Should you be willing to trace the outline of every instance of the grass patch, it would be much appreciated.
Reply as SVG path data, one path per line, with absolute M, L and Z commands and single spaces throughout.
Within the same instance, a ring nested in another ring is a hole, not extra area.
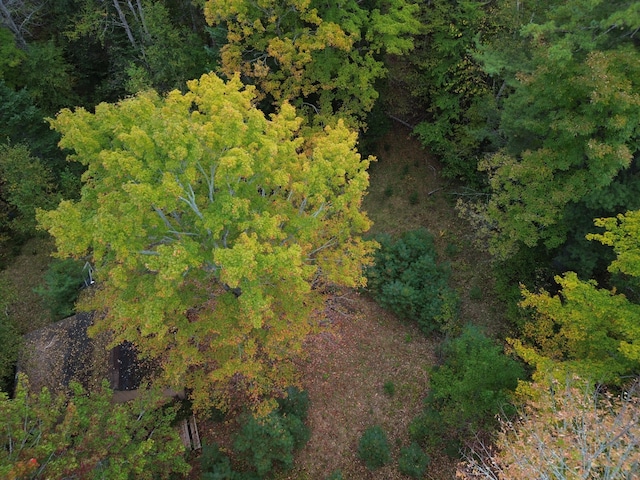
M 383 388 L 385 393 L 386 394 L 391 397 L 394 396 L 395 392 L 395 384 L 391 381 L 386 381 L 384 384 Z

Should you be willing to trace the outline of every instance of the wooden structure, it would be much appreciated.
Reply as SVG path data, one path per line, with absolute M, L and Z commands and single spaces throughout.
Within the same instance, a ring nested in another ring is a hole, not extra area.
M 185 419 L 178 425 L 180 436 L 184 445 L 187 450 L 197 450 L 201 448 L 201 443 L 197 426 L 196 420 L 194 415 L 192 415 Z

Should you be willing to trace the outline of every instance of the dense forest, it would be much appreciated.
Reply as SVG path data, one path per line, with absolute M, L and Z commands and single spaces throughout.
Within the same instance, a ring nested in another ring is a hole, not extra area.
M 316 0 L 0 0 L 0 477 L 11 479 L 72 478 L 335 479 L 348 478 L 631 479 L 640 472 L 640 2 L 619 0 L 337 0 L 329 3 Z M 78 312 L 93 312 L 89 336 L 108 338 L 108 348 L 130 344 L 147 367 L 139 397 L 129 403 L 113 403 L 110 383 L 67 379 L 58 391 L 36 388 L 17 368 L 29 334 Z M 310 452 L 329 435 L 318 419 L 347 412 L 364 397 L 325 407 L 316 384 L 328 391 L 358 389 L 395 407 L 388 419 L 373 408 L 343 422 L 357 437 L 348 437 L 340 459 L 313 465 Z M 202 427 L 203 449 L 186 452 L 173 425 L 193 413 Z M 371 385 L 339 380 L 357 354 L 342 348 L 360 330 L 351 346 L 364 350 Z M 186 392 L 186 399 L 167 399 L 159 392 L 168 387 Z M 331 357 L 343 361 L 325 372 Z

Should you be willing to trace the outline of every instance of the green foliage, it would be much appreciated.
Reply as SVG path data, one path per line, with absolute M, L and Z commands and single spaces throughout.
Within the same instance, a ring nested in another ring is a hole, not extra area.
M 383 306 L 410 320 L 416 321 L 421 329 L 427 334 L 436 330 L 448 330 L 452 328 L 457 318 L 458 300 L 457 294 L 447 285 L 449 273 L 445 267 L 437 264 L 435 248 L 432 236 L 425 228 L 405 233 L 397 242 L 386 236 L 381 236 L 378 240 L 381 246 L 375 255 L 374 264 L 366 270 L 368 288 L 374 298 Z
M 543 290 L 536 294 L 523 288 L 524 299 L 521 303 L 521 307 L 530 308 L 535 312 L 531 321 L 525 325 L 522 338 L 512 340 L 518 354 L 530 364 L 536 367 L 536 378 L 541 381 L 550 375 L 556 378 L 574 374 L 594 382 L 619 383 L 628 375 L 637 371 L 640 366 L 640 305 L 631 302 L 626 296 L 611 290 L 599 288 L 594 280 L 586 281 L 579 279 L 575 272 L 568 272 L 555 280 L 561 288 L 559 295 L 553 295 Z M 640 214 L 637 210 L 616 217 L 597 219 L 595 225 L 606 228 L 603 233 L 588 236 L 614 248 L 616 258 L 609 267 L 610 271 L 623 273 L 632 278 L 640 278 L 640 244 L 638 240 Z
M 28 148 L 24 145 L 13 146 L 0 144 L 0 213 L 0 229 L 7 229 L 26 234 L 35 235 L 36 223 L 35 213 L 37 208 L 52 208 L 60 198 L 57 194 L 52 172 L 39 159 L 32 157 Z
M 71 259 L 54 259 L 50 264 L 48 269 L 44 276 L 44 285 L 39 286 L 34 289 L 42 298 L 47 307 L 50 311 L 53 319 L 58 320 L 69 316 L 73 314 L 75 310 L 75 303 L 78 297 L 85 278 L 84 271 L 84 262 Z
M 100 45 L 113 71 L 105 86 L 109 97 L 121 97 L 124 92 L 133 93 L 152 88 L 162 92 L 183 88 L 186 81 L 212 69 L 205 48 L 203 19 L 198 18 L 202 14 L 198 6 L 190 4 L 174 5 L 169 1 L 147 2 L 125 2 L 118 0 L 102 3 L 80 0 L 80 13 L 75 16 L 66 34 L 74 43 L 87 39 Z
M 289 470 L 293 465 L 293 453 L 295 441 L 289 430 L 284 418 L 276 414 L 271 414 L 263 418 L 257 418 L 253 416 L 248 416 L 234 442 L 234 449 L 241 454 L 242 458 L 255 470 L 259 477 L 263 477 L 277 466 Z
M 173 473 L 186 474 L 190 468 L 183 458 L 184 447 L 176 431 L 171 424 L 174 410 L 159 408 L 163 401 L 157 393 L 145 392 L 133 401 L 122 404 L 112 404 L 112 394 L 105 381 L 99 391 L 86 393 L 79 384 L 71 384 L 72 395 L 68 399 L 63 395 L 54 396 L 45 389 L 38 394 L 29 392 L 27 380 L 22 376 L 19 380 L 14 400 L 0 393 L 0 455 L 0 477 L 5 478 L 87 478 L 91 476 L 108 479 L 136 478 L 145 479 L 169 478 Z
M 260 95 L 277 104 L 287 101 L 294 103 L 319 125 L 335 122 L 334 114 L 347 119 L 352 124 L 362 124 L 367 112 L 371 111 L 378 96 L 375 83 L 386 75 L 386 68 L 379 56 L 384 53 L 402 55 L 413 47 L 412 35 L 419 31 L 421 25 L 415 17 L 418 6 L 405 0 L 377 0 L 364 4 L 355 0 L 344 1 L 339 4 L 293 0 L 286 2 L 271 0 L 264 1 L 258 6 L 247 0 L 229 2 L 210 0 L 205 3 L 205 15 L 210 26 L 224 26 L 227 30 L 227 42 L 221 49 L 222 72 L 229 77 L 238 71 L 258 88 Z
M 176 88 L 182 89 L 187 80 L 198 77 L 206 71 L 211 70 L 202 41 L 190 30 L 174 21 L 169 16 L 169 11 L 161 1 L 145 4 L 144 11 L 144 20 L 147 31 L 142 37 L 141 54 L 136 62 L 132 62 L 127 72 L 130 77 L 127 87 L 128 91 L 133 93 L 150 88 L 163 92 Z
M 552 1 L 524 23 L 519 36 L 524 42 L 520 49 L 527 53 L 516 62 L 512 62 L 513 51 L 506 41 L 495 45 L 494 57 L 502 55 L 503 64 L 514 63 L 518 69 L 507 74 L 512 91 L 504 101 L 501 129 L 506 141 L 506 148 L 482 161 L 480 168 L 488 174 L 493 192 L 485 213 L 493 223 L 494 233 L 492 248 L 495 253 L 505 256 L 512 254 L 520 243 L 530 247 L 540 244 L 551 250 L 564 244 L 575 223 L 569 210 L 573 204 L 582 203 L 587 219 L 637 207 L 637 195 L 630 194 L 634 189 L 622 188 L 626 181 L 622 172 L 631 166 L 637 154 L 640 135 L 640 55 L 632 39 L 635 28 L 612 20 L 629 7 L 622 2 Z
M 4 81 L 0 79 L 0 141 L 3 143 L 7 142 L 11 145 L 23 144 L 28 146 L 32 154 L 56 166 L 62 166 L 61 160 L 62 154 L 58 151 L 57 144 L 60 136 L 49 128 L 44 120 L 44 113 L 36 107 L 29 93 L 25 90 L 16 91 L 9 87 Z
M 483 293 L 482 288 L 478 285 L 473 285 L 469 291 L 469 297 L 471 300 L 478 301 L 482 299 L 483 297 Z
M 291 414 L 282 416 L 282 423 L 293 439 L 293 448 L 297 449 L 301 448 L 309 441 L 311 433 L 304 420 L 296 415 Z
M 592 234 L 588 236 L 588 240 L 596 240 L 605 245 L 612 247 L 616 256 L 615 260 L 609 265 L 609 270 L 614 273 L 618 272 L 633 277 L 640 277 L 640 243 L 639 239 L 640 227 L 640 210 L 629 211 L 612 218 L 600 218 L 595 220 L 596 226 L 604 228 L 604 232 L 600 234 Z
M 0 27 L 0 82 L 5 76 L 5 72 L 18 65 L 24 59 L 24 52 L 17 46 L 12 33 L 8 28 Z
M 0 392 L 10 392 L 9 388 L 13 383 L 14 368 L 17 361 L 22 339 L 10 318 L 8 312 L 9 305 L 17 298 L 17 292 L 5 274 L 5 272 L 0 272 Z
M 359 205 L 368 185 L 367 161 L 355 151 L 356 134 L 340 123 L 305 138 L 299 136 L 300 119 L 289 104 L 268 119 L 254 107 L 253 89 L 245 89 L 236 76 L 226 83 L 211 73 L 188 83 L 188 93 L 172 92 L 164 98 L 150 90 L 116 104 L 99 104 L 94 112 L 63 110 L 51 123 L 63 136 L 60 145 L 74 151 L 72 158 L 87 166 L 80 200 L 61 202 L 56 210 L 40 213 L 39 221 L 55 237 L 59 257 L 92 258 L 100 287 L 87 307 L 106 312 L 93 330 L 114 332 L 113 342 L 134 341 L 144 357 L 151 357 L 163 366 L 162 375 L 169 384 L 191 389 L 195 410 L 228 405 L 231 381 L 259 408 L 283 385 L 293 384 L 296 376 L 294 358 L 302 352 L 302 340 L 318 325 L 310 319 L 323 300 L 321 291 L 310 287 L 320 281 L 355 287 L 363 285 L 362 266 L 368 264 L 375 244 L 359 237 L 371 224 Z
M 431 374 L 429 395 L 426 401 L 426 409 L 434 410 L 438 414 L 428 414 L 425 420 L 441 422 L 445 432 L 454 437 L 465 437 L 483 426 L 493 425 L 497 414 L 508 410 L 511 391 L 515 390 L 519 380 L 526 376 L 521 364 L 503 353 L 503 347 L 495 344 L 493 340 L 486 336 L 476 327 L 466 326 L 459 337 L 447 340 L 442 347 L 444 362 L 441 366 L 434 368 Z
M 331 475 L 325 480 L 343 480 L 344 477 L 343 476 L 341 471 L 339 470 L 337 470 L 331 473 Z
M 200 463 L 202 471 L 201 478 L 203 480 L 232 480 L 234 474 L 229 457 L 222 452 L 217 444 L 210 445 L 206 444 L 202 446 L 202 452 L 200 456 Z
M 286 392 L 286 396 L 277 399 L 278 405 L 278 412 L 284 416 L 295 416 L 304 421 L 307 419 L 309 404 L 309 396 L 307 391 L 301 390 L 296 387 L 292 386 L 287 388 Z
M 394 382 L 390 381 L 386 381 L 383 386 L 384 391 L 387 395 L 391 397 L 395 394 L 395 386 Z
M 203 445 L 200 461 L 202 472 L 200 478 L 203 480 L 259 480 L 264 478 L 251 472 L 242 472 L 234 470 L 228 456 L 220 449 L 218 445 L 214 443 L 213 445 Z
M 288 387 L 286 396 L 278 399 L 278 409 L 261 418 L 250 415 L 246 415 L 240 431 L 234 440 L 234 448 L 241 456 L 256 472 L 258 476 L 262 477 L 277 467 L 288 469 L 293 466 L 293 451 L 303 447 L 308 441 L 310 437 L 310 431 L 305 424 L 309 402 L 308 393 L 295 387 Z
M 61 108 L 77 103 L 77 97 L 74 91 L 74 82 L 71 65 L 67 63 L 62 49 L 52 40 L 30 44 L 22 61 L 6 73 L 5 80 L 17 90 L 24 88 L 32 98 L 35 104 L 42 110 L 48 114 L 53 114 Z
M 438 447 L 447 435 L 446 428 L 442 416 L 439 411 L 427 405 L 425 409 L 410 422 L 409 427 L 409 434 L 411 439 L 416 442 L 425 447 L 434 448 Z
M 467 1 L 453 2 L 446 0 L 433 0 L 425 4 L 421 13 L 424 32 L 416 41 L 416 48 L 410 55 L 410 74 L 405 78 L 414 97 L 424 105 L 429 118 L 418 125 L 414 131 L 428 150 L 441 158 L 444 164 L 443 174 L 450 178 L 460 177 L 471 183 L 480 184 L 481 180 L 476 170 L 478 157 L 496 141 L 494 112 L 496 108 L 495 96 L 499 86 L 488 77 L 475 57 L 478 37 L 489 35 L 496 27 L 493 18 L 495 8 L 493 4 Z
M 522 285 L 533 291 L 540 289 L 549 289 L 553 287 L 553 273 L 547 265 L 551 265 L 551 258 L 542 247 L 530 249 L 520 248 L 515 255 L 501 260 L 497 259 L 493 264 L 493 272 L 495 280 L 494 291 L 496 297 L 506 305 L 506 315 L 508 320 L 518 327 L 522 327 L 523 323 L 527 320 L 527 312 L 520 308 L 519 303 L 522 299 L 521 290 Z
M 402 473 L 413 478 L 422 478 L 426 469 L 430 462 L 430 458 L 417 443 L 413 442 L 409 447 L 402 447 L 400 451 L 400 456 L 398 459 L 398 467 L 401 473 Z
M 0 78 L 0 131 L 2 135 L 0 142 L 4 143 L 8 141 L 9 145 L 25 144 L 31 150 L 32 154 L 51 163 L 53 159 L 56 166 L 61 164 L 56 161 L 62 157 L 57 147 L 60 135 L 51 130 L 44 120 L 44 112 L 36 106 L 33 99 L 26 89 L 15 90 Z
M 376 425 L 366 429 L 362 435 L 358 443 L 358 456 L 370 470 L 375 470 L 387 464 L 391 461 L 391 455 L 390 448 L 386 434 L 382 428 Z

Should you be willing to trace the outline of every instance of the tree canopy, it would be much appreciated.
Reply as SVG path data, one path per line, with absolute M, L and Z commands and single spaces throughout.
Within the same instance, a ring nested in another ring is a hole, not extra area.
M 170 478 L 173 473 L 188 473 L 190 466 L 184 461 L 184 447 L 172 422 L 176 415 L 176 408 L 167 405 L 157 392 L 146 391 L 133 401 L 123 404 L 112 404 L 112 393 L 104 383 L 98 390 L 88 393 L 77 383 L 71 383 L 72 394 L 69 399 L 63 394 L 54 395 L 45 388 L 39 393 L 30 393 L 27 378 L 21 374 L 14 399 L 9 399 L 5 393 L 0 392 L 0 474 L 4 479 L 98 478 L 115 480 L 132 478 L 149 479 Z
M 330 283 L 357 286 L 364 284 L 362 270 L 375 244 L 358 237 L 371 223 L 359 207 L 368 183 L 367 167 L 371 159 L 362 159 L 354 147 L 357 136 L 339 122 L 310 138 L 297 136 L 301 121 L 287 103 L 269 119 L 253 106 L 253 88 L 244 88 L 237 76 L 226 83 L 211 73 L 188 83 L 188 93 L 172 92 L 164 98 L 150 91 L 116 104 L 99 104 L 94 112 L 64 110 L 50 123 L 62 134 L 61 146 L 75 151 L 71 158 L 86 165 L 80 201 L 62 201 L 56 210 L 38 213 L 40 222 L 55 238 L 59 256 L 92 257 L 98 286 L 89 305 L 105 314 L 94 331 L 112 331 L 115 343 L 127 340 L 136 345 L 142 355 L 158 361 L 164 382 L 192 389 L 195 407 L 227 403 L 233 394 L 246 393 L 255 404 L 294 381 L 293 359 L 301 352 L 302 342 L 315 325 L 311 314 L 320 306 L 322 284 Z
M 255 83 L 260 93 L 278 104 L 284 101 L 289 101 L 307 110 L 320 124 L 332 123 L 331 117 L 336 114 L 361 123 L 365 114 L 371 110 L 378 95 L 374 84 L 387 73 L 380 53 L 404 54 L 413 47 L 412 35 L 419 31 L 421 25 L 415 17 L 419 6 L 406 0 L 378 0 L 363 2 L 352 0 L 328 3 L 308 0 L 266 1 L 255 2 L 244 0 L 226 1 L 208 0 L 205 5 L 205 14 L 209 25 L 224 26 L 227 31 L 227 42 L 221 49 L 222 71 L 228 76 L 240 71 L 247 82 Z
M 523 289 L 524 299 L 521 305 L 534 309 L 534 318 L 525 325 L 523 339 L 512 340 L 517 352 L 531 364 L 536 366 L 538 379 L 552 374 L 561 378 L 572 372 L 594 382 L 617 383 L 626 375 L 639 371 L 640 365 L 640 306 L 615 289 L 598 288 L 595 280 L 583 281 L 573 272 L 568 272 L 555 278 L 561 288 L 559 295 L 552 295 L 545 291 L 533 293 Z M 640 259 L 637 233 L 640 217 L 639 212 L 635 211 L 614 218 L 598 219 L 595 224 L 606 227 L 605 233 L 590 235 L 591 238 L 613 246 L 618 258 L 610 266 L 611 271 L 621 271 L 637 281 L 640 270 Z
M 640 411 L 637 407 L 637 383 L 631 385 L 625 397 L 621 398 L 606 391 L 594 391 L 591 385 L 578 377 L 569 377 L 560 382 L 555 381 L 550 389 L 547 384 L 535 384 L 536 397 L 520 409 L 517 420 L 501 419 L 502 428 L 498 435 L 496 450 L 486 445 L 478 445 L 467 458 L 467 462 L 459 468 L 457 478 L 467 479 L 515 480 L 537 478 L 569 479 L 578 478 L 595 478 L 606 480 L 625 478 L 635 478 L 640 472 Z
M 485 59 L 485 69 L 505 71 L 510 58 L 515 66 L 507 76 L 513 92 L 504 100 L 500 129 L 506 143 L 502 150 L 479 163 L 480 168 L 488 173 L 492 192 L 486 211 L 498 233 L 494 237 L 494 253 L 508 255 L 521 245 L 532 247 L 540 243 L 551 249 L 562 245 L 576 222 L 572 213 L 575 208 L 585 207 L 581 217 L 592 218 L 639 207 L 634 186 L 638 178 L 622 175 L 633 163 L 640 135 L 639 53 L 632 37 L 640 24 L 637 12 L 625 2 L 588 1 L 574 0 L 570 2 L 553 2 L 543 11 L 539 8 L 532 13 L 533 21 L 522 25 L 519 32 L 527 55 L 515 54 L 510 48 L 494 47 Z

